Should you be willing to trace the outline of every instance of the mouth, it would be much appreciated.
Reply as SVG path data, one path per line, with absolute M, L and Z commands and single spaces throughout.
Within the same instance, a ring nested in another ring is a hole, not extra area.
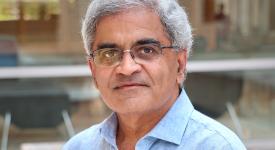
M 118 90 L 126 89 L 130 89 L 142 87 L 148 87 L 148 85 L 139 83 L 126 83 L 124 84 L 120 84 L 114 87 L 113 89 Z

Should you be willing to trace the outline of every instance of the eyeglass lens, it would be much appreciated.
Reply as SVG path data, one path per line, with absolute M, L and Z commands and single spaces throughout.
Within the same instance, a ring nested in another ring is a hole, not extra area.
M 133 59 L 137 62 L 147 61 L 148 62 L 153 60 L 159 57 L 159 56 L 162 52 L 160 45 L 153 43 L 149 44 L 147 44 L 137 45 L 133 47 L 132 48 L 129 52 L 130 52 Z M 95 63 L 99 65 L 110 66 L 119 63 L 123 57 L 123 56 L 126 51 L 124 51 L 118 48 L 104 48 L 102 49 L 101 49 L 94 51 L 93 55 Z

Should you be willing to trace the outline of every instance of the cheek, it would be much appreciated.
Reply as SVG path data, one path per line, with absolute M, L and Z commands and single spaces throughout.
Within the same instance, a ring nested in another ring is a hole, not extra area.
M 166 63 L 169 61 L 164 61 L 157 66 L 159 67 L 154 67 L 151 71 L 153 77 L 152 77 L 154 81 L 158 86 L 158 88 L 163 89 L 162 91 L 163 91 L 169 87 L 171 87 L 176 82 L 177 68 L 176 63 Z
M 107 89 L 108 88 L 108 84 L 111 77 L 111 72 L 106 70 L 97 70 L 94 75 L 95 75 L 95 80 L 100 91 L 103 91 Z
M 175 60 L 167 60 L 165 64 L 164 62 L 164 66 L 163 64 L 160 69 L 162 69 L 163 70 L 161 80 L 165 87 L 166 85 L 166 88 L 171 88 L 175 85 L 177 77 L 178 72 L 177 69 L 178 68 L 177 63 Z M 163 88 L 165 88 L 164 86 Z

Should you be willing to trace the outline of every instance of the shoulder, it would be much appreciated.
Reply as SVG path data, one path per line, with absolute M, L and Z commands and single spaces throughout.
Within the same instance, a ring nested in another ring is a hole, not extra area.
M 224 149 L 245 149 L 245 148 L 242 142 L 236 134 L 232 131 L 220 123 L 195 110 L 194 110 L 190 118 L 188 125 L 189 131 L 190 129 L 192 133 L 188 134 L 191 136 L 195 136 L 198 141 L 198 145 L 202 145 L 208 147 Z
M 82 131 L 67 141 L 63 147 L 63 150 L 70 150 L 83 149 L 80 147 L 85 147 L 85 149 L 88 149 L 92 147 L 90 146 L 94 146 L 95 142 L 96 144 L 99 139 L 100 141 L 100 130 L 101 124 L 96 124 L 98 125 L 94 125 L 89 128 Z

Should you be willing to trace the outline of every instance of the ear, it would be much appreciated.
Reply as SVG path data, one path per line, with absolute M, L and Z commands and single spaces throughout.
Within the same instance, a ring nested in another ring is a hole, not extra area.
M 96 75 L 95 71 L 96 73 L 96 68 L 93 60 L 91 60 L 93 59 L 89 57 L 88 59 L 87 57 L 87 63 L 92 74 L 92 78 L 95 84 L 96 88 L 98 88 L 98 85 L 95 77 Z
M 181 50 L 179 50 L 177 58 L 178 65 L 178 69 L 177 82 L 179 85 L 183 85 L 182 84 L 185 79 L 186 66 L 187 60 L 187 50 L 185 49 Z

